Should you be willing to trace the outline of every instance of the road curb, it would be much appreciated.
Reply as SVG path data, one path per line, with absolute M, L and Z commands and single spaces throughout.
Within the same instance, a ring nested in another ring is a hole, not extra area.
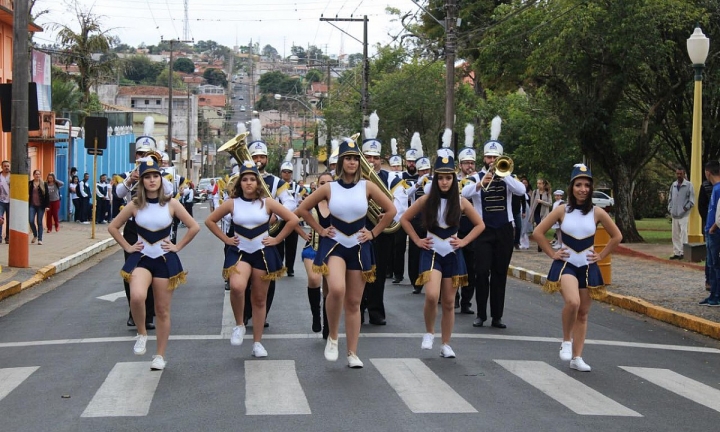
M 639 298 L 608 292 L 606 296 L 599 301 L 601 301 L 620 308 L 642 314 L 657 320 L 716 339 L 720 340 L 720 323 L 709 320 L 684 313 L 678 312 L 662 307 L 653 304 Z M 546 275 L 519 267 L 511 265 L 508 270 L 508 275 L 516 278 L 542 286 L 547 279 Z
M 38 269 L 35 275 L 22 282 L 16 281 L 11 281 L 0 286 L 0 300 L 7 298 L 33 286 L 47 279 L 56 274 L 66 270 L 87 260 L 93 256 L 116 244 L 114 238 L 110 238 L 99 242 L 63 259 Z

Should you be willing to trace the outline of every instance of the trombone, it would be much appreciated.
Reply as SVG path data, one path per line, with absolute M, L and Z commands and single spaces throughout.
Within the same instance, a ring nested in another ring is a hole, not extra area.
M 487 193 L 492 182 L 494 181 L 495 177 L 504 178 L 512 174 L 514 167 L 514 162 L 510 157 L 506 156 L 499 156 L 491 166 L 489 170 L 492 174 L 492 177 L 490 181 L 483 189 Z

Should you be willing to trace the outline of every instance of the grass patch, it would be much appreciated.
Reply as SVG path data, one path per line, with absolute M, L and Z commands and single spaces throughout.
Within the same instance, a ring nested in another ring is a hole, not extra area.
M 637 229 L 642 232 L 651 230 L 658 231 L 666 231 L 670 233 L 672 232 L 671 220 L 666 218 L 643 218 L 645 219 L 635 221 Z

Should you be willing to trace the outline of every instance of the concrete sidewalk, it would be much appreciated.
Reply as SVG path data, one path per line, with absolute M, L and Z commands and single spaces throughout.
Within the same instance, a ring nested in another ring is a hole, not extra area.
M 0 264 L 2 268 L 0 275 L 0 300 L 15 294 L 88 259 L 92 256 L 116 244 L 107 231 L 107 224 L 95 225 L 95 239 L 91 238 L 91 226 L 72 222 L 62 222 L 59 231 L 45 232 L 43 236 L 43 245 L 29 244 L 29 268 L 16 268 L 8 266 L 8 255 L 13 252 L 12 246 L 4 243 L 0 244 Z
M 671 245 L 629 244 L 620 246 L 612 258 L 612 283 L 608 288 L 609 293 L 605 302 L 715 338 L 720 340 L 720 308 L 699 306 L 698 302 L 707 296 L 704 284 L 704 268 L 696 264 L 667 260 L 671 253 Z M 107 231 L 107 225 L 96 225 L 95 239 L 91 239 L 91 225 L 63 222 L 59 232 L 43 233 L 43 245 L 30 244 L 30 268 L 24 269 L 7 267 L 8 255 L 13 249 L 7 244 L 0 244 L 0 264 L 2 268 L 0 275 L 0 299 L 13 295 L 73 266 L 110 247 L 118 247 Z M 509 272 L 512 276 L 541 285 L 552 260 L 543 253 L 538 253 L 535 244 L 531 244 L 530 249 L 515 251 Z

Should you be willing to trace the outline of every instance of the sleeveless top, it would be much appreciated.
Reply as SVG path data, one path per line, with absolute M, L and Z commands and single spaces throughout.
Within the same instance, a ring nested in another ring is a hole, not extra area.
M 427 232 L 427 237 L 433 240 L 432 250 L 444 257 L 445 256 L 454 252 L 454 249 L 450 242 L 451 237 L 457 234 L 458 230 L 458 226 L 450 227 L 445 220 L 444 216 L 447 206 L 447 198 L 441 198 L 440 207 L 438 208 L 437 225 Z
M 240 239 L 237 249 L 243 252 L 252 253 L 265 248 L 261 241 L 269 235 L 268 231 L 270 216 L 265 205 L 265 199 L 249 201 L 239 197 L 233 200 L 234 206 L 232 214 L 232 221 L 235 233 Z
M 336 233 L 333 240 L 347 248 L 351 248 L 359 244 L 357 239 L 358 233 L 365 225 L 366 216 L 368 208 L 368 200 L 366 190 L 366 180 L 361 180 L 357 183 L 353 185 L 346 185 L 340 180 L 331 183 L 331 195 L 328 204 L 330 212 L 330 219 L 332 226 L 336 228 Z
M 581 211 L 577 209 L 569 213 L 566 206 L 566 213 L 560 227 L 562 231 L 562 237 L 563 245 L 569 250 L 569 256 L 565 261 L 578 267 L 587 266 L 587 253 L 594 248 L 594 237 L 596 230 L 596 225 L 594 215 L 595 206 L 587 215 L 583 215 Z
M 170 204 L 166 203 L 162 206 L 158 203 L 158 199 L 147 199 L 148 204 L 143 208 L 138 210 L 135 219 L 137 227 L 138 240 L 144 244 L 142 254 L 151 258 L 157 258 L 167 253 L 162 250 L 162 240 L 169 239 L 172 223 L 172 218 L 170 214 Z

